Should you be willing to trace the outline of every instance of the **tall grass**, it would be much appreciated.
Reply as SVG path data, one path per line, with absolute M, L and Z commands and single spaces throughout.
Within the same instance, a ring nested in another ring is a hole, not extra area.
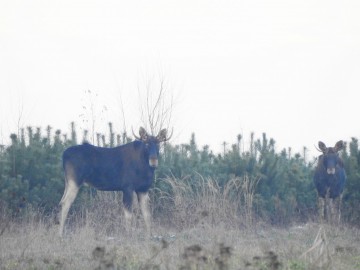
M 184 228 L 188 228 L 196 225 L 200 222 L 209 226 L 218 226 L 221 224 L 229 228 L 252 227 L 254 219 L 253 203 L 255 188 L 259 180 L 244 176 L 243 178 L 235 177 L 230 179 L 224 186 L 220 186 L 216 180 L 199 175 L 196 179 L 186 177 L 182 179 L 177 179 L 173 177 L 162 179 L 156 185 L 161 187 L 153 189 L 151 195 L 154 214 L 167 224 L 180 230 Z
M 147 235 L 139 209 L 135 199 L 132 229 L 126 231 L 123 217 L 122 196 L 121 192 L 98 192 L 95 198 L 89 198 L 87 205 L 69 215 L 65 237 L 60 239 L 57 232 L 58 228 L 52 221 L 52 217 L 44 217 L 43 213 L 35 209 L 27 209 L 27 214 L 21 218 L 11 218 L 4 212 L 0 217 L 0 269 L 191 269 L 291 269 L 295 270 L 310 269 L 360 269 L 360 229 L 344 226 L 334 226 L 314 223 L 302 224 L 287 228 L 278 228 L 269 226 L 254 216 L 253 205 L 255 186 L 259 180 L 247 178 L 231 178 L 223 188 L 213 179 L 203 177 L 199 175 L 196 180 L 188 178 L 178 179 L 171 177 L 159 180 L 151 192 L 151 209 L 153 213 L 153 227 L 151 236 Z

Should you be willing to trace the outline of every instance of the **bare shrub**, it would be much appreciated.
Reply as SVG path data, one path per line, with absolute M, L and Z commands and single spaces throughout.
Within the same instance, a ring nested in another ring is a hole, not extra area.
M 235 227 L 242 226 L 251 227 L 254 219 L 253 208 L 253 204 L 255 189 L 259 179 L 252 179 L 247 176 L 241 177 L 232 177 L 224 186 L 220 186 L 216 180 L 210 177 L 206 178 L 201 175 L 197 174 L 196 179 L 190 177 L 186 177 L 182 179 L 177 179 L 174 177 L 169 177 L 159 180 L 158 188 L 153 189 L 152 194 L 153 208 L 158 212 L 162 219 L 166 219 L 169 224 L 179 229 L 189 228 L 200 223 L 212 226 L 220 224 L 226 224 L 226 226 Z
M 256 188 L 261 178 L 260 177 L 254 178 L 255 177 L 250 177 L 246 174 L 242 177 L 242 181 L 240 181 L 241 185 L 241 194 L 243 201 L 244 206 L 243 208 L 245 219 L 245 221 L 247 228 L 251 228 L 253 226 L 254 220 L 254 211 L 253 213 L 254 197 Z

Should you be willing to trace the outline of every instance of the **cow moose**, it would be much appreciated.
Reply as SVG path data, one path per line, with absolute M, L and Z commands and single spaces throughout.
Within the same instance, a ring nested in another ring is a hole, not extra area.
M 318 194 L 318 202 L 320 221 L 340 222 L 341 212 L 340 214 L 341 199 L 346 179 L 346 175 L 343 162 L 339 156 L 338 152 L 344 148 L 344 144 L 343 141 L 338 141 L 334 147 L 327 147 L 323 142 L 319 141 L 318 145 L 320 150 L 323 154 L 318 157 L 318 163 L 315 171 L 313 180 Z
M 62 236 L 64 230 L 64 226 L 68 213 L 70 207 L 74 201 L 82 184 L 86 183 L 98 190 L 105 191 L 122 191 L 123 195 L 124 213 L 127 226 L 129 226 L 132 214 L 132 205 L 133 193 L 136 193 L 147 230 L 150 232 L 150 214 L 148 208 L 148 202 L 149 200 L 148 191 L 153 182 L 155 169 L 158 165 L 159 147 L 160 143 L 169 140 L 171 136 L 167 138 L 167 129 L 162 129 L 156 137 L 148 134 L 145 129 L 141 127 L 139 131 L 140 138 L 134 134 L 136 140 L 127 144 L 112 148 L 99 147 L 86 143 L 80 145 L 72 146 L 66 149 L 63 154 L 63 166 L 65 177 L 65 188 L 64 193 L 60 202 L 60 212 L 59 216 L 60 224 L 60 236 Z

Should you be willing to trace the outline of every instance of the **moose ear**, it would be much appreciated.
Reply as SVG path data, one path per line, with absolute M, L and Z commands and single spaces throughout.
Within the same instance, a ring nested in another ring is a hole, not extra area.
M 168 140 L 167 139 L 167 129 L 162 129 L 159 133 L 157 137 L 157 138 L 160 142 Z
M 344 147 L 344 142 L 341 140 L 336 143 L 334 148 L 336 152 L 337 152 L 343 149 Z
M 320 141 L 319 140 L 318 145 L 320 150 L 324 153 L 326 152 L 327 148 L 325 144 L 326 143 L 324 143 Z
M 146 130 L 142 127 L 140 127 L 139 131 L 140 139 L 144 141 L 146 141 L 148 136 Z

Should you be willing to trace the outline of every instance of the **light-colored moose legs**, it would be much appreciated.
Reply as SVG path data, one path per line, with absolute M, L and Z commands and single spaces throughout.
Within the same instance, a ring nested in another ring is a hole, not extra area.
M 128 209 L 126 208 L 128 207 L 124 207 L 124 211 L 125 223 L 125 230 L 128 231 L 129 231 L 131 227 L 132 215 L 132 211 Z
M 140 207 L 144 220 L 147 232 L 148 232 L 149 235 L 151 232 L 151 215 L 149 209 L 149 202 L 150 198 L 149 197 L 148 192 L 142 193 L 138 192 L 137 195 Z
M 324 220 L 325 216 L 325 198 L 319 197 L 318 198 L 318 203 L 319 219 L 319 220 L 321 224 Z
M 131 190 L 124 190 L 123 193 L 123 201 L 124 209 L 125 225 L 125 229 L 129 232 L 131 228 L 132 214 L 133 195 L 133 191 Z
M 148 192 L 137 192 L 137 197 L 141 212 L 143 216 L 147 232 L 150 234 L 151 226 L 151 217 L 149 209 L 149 197 Z M 124 213 L 126 230 L 128 231 L 131 229 L 132 213 L 132 205 L 133 193 L 129 191 L 127 191 L 123 193 Z
M 336 200 L 337 209 L 338 213 L 337 211 L 337 216 L 336 216 L 338 224 L 340 224 L 341 220 L 341 214 L 342 198 L 342 193 L 338 198 L 334 199 Z
M 60 211 L 60 227 L 59 232 L 60 236 L 62 236 L 64 228 L 64 226 L 69 210 L 76 197 L 79 190 L 79 188 L 75 182 L 73 181 L 67 181 L 63 197 L 60 203 L 61 210 Z
M 332 210 L 331 203 L 332 199 L 329 198 L 330 194 L 330 191 L 327 187 L 326 193 L 324 198 L 319 196 L 318 199 L 318 203 L 319 215 L 320 223 L 328 222 L 331 221 L 332 214 Z
M 330 199 L 330 222 L 335 225 L 339 225 L 340 224 L 341 216 L 341 196 L 337 197 L 333 199 Z
M 338 225 L 340 224 L 341 216 L 341 208 L 342 194 L 338 197 L 334 198 L 330 198 L 328 190 L 325 197 L 326 198 L 318 197 L 318 202 L 319 218 L 321 223 L 326 222 L 334 225 Z

